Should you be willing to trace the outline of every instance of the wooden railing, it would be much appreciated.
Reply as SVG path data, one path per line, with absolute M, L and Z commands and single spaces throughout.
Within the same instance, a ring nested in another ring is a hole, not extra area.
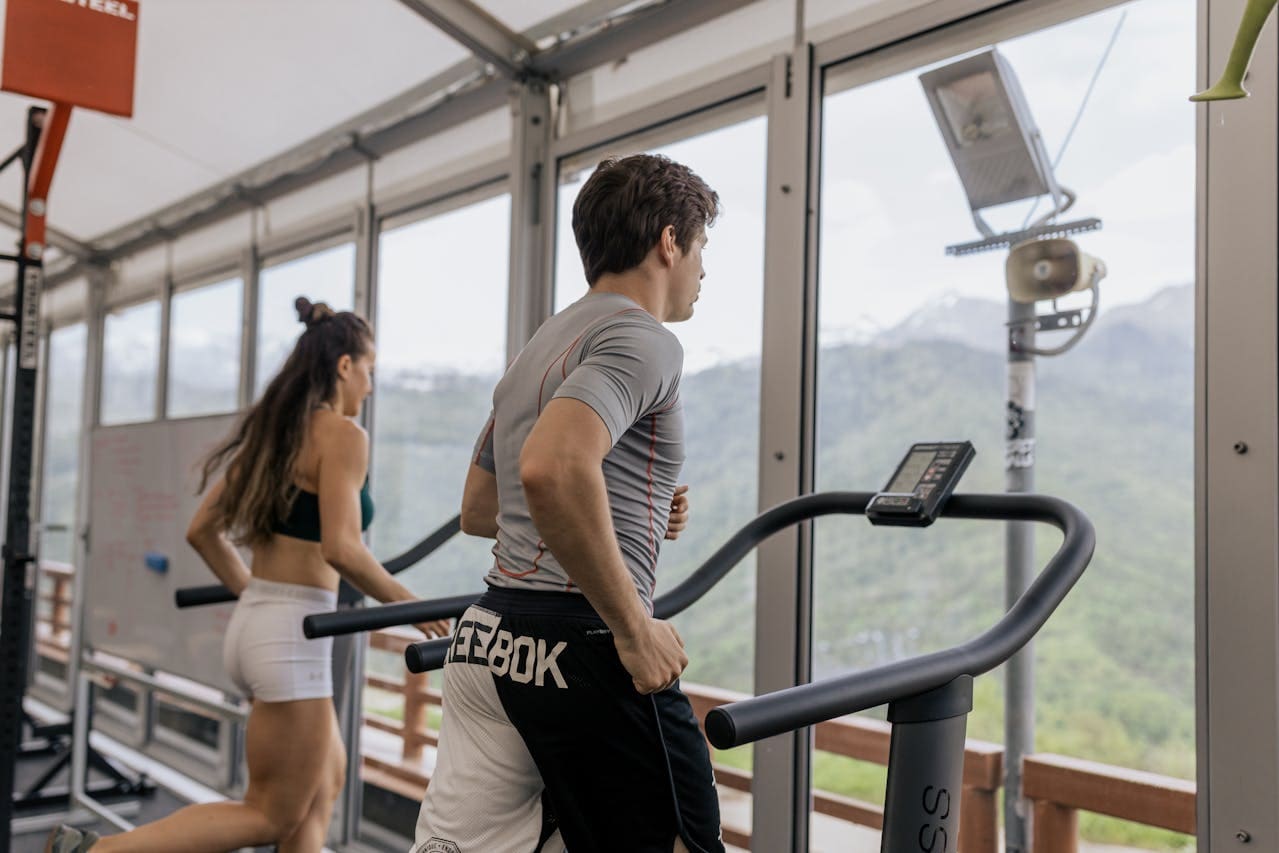
M 1083 810 L 1192 835 L 1196 832 L 1196 785 L 1189 781 L 1052 754 L 1035 754 L 1023 760 L 1023 792 L 1033 804 L 1033 850 L 1037 853 L 1078 853 L 1078 811 Z
M 427 708 L 443 704 L 440 692 L 428 686 L 428 674 L 412 674 L 402 668 L 403 680 L 392 680 L 381 676 L 366 674 L 366 686 L 402 696 L 402 716 L 399 720 L 366 710 L 362 718 L 366 730 L 390 734 L 399 741 L 398 755 L 392 755 L 383 749 L 371 748 L 366 742 L 361 757 L 361 775 L 366 782 L 413 800 L 422 800 L 430 777 L 422 758 L 426 746 L 438 746 L 438 732 L 427 726 Z M 371 633 L 369 639 L 370 649 L 402 656 L 407 645 L 421 639 L 420 633 L 404 629 L 388 629 Z
M 1034 807 L 1034 853 L 1076 853 L 1078 848 L 1077 811 L 1084 810 L 1188 834 L 1195 833 L 1195 787 L 1193 782 L 1054 755 L 1036 754 L 1023 762 L 1023 789 Z M 365 728 L 393 735 L 401 741 L 398 761 L 383 751 L 376 755 L 366 750 L 361 762 L 365 781 L 416 801 L 422 798 L 430 779 L 422 758 L 424 747 L 438 744 L 438 733 L 427 726 L 427 707 L 441 705 L 441 692 L 426 685 L 426 675 L 407 675 L 404 682 L 370 675 L 367 686 L 405 696 L 403 721 L 366 712 Z M 995 853 L 999 848 L 998 795 L 1003 773 L 1003 748 L 999 745 L 970 739 L 965 751 L 960 849 L 965 853 Z M 889 762 L 890 724 L 851 715 L 814 726 L 815 748 L 831 753 L 884 766 Z M 814 791 L 812 811 L 868 828 L 882 829 L 883 807 L 829 792 Z M 710 686 L 683 684 L 699 721 L 713 708 L 746 696 Z M 372 633 L 370 647 L 398 655 L 416 636 L 415 632 L 393 630 Z M 713 767 L 717 784 L 726 789 L 750 793 L 751 772 L 716 763 Z M 724 842 L 749 850 L 751 834 L 744 828 L 724 826 Z
M 64 664 L 68 663 L 71 632 L 71 615 L 74 587 L 74 567 L 69 564 L 42 559 L 39 566 L 39 577 L 52 579 L 53 584 L 52 591 L 39 591 L 38 601 L 49 604 L 48 616 L 37 615 L 35 622 L 35 641 L 37 654 Z

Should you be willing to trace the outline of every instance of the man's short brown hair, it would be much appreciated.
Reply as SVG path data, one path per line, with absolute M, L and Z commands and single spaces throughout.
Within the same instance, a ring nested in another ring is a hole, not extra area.
M 666 226 L 673 226 L 677 245 L 684 252 L 689 251 L 693 240 L 712 224 L 719 211 L 718 195 L 699 177 L 685 166 L 660 155 L 639 154 L 622 158 L 610 158 L 601 162 L 582 188 L 574 204 L 572 225 L 588 284 L 592 286 L 605 274 L 624 272 L 639 265 L 659 240 Z

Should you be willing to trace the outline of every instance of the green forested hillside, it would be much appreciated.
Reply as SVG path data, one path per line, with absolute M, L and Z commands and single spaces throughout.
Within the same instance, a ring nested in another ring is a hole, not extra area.
M 1193 351 L 1187 336 L 1136 309 L 1099 324 L 1075 351 L 1039 362 L 1037 490 L 1073 500 L 1095 520 L 1098 552 L 1085 577 L 1037 641 L 1038 748 L 1193 779 Z M 998 619 L 1003 607 L 1003 527 L 945 520 L 924 531 L 873 529 L 862 518 L 829 518 L 817 523 L 814 632 L 816 676 L 820 678 L 965 641 Z M 1004 356 L 959 342 L 881 340 L 822 349 L 819 359 L 818 489 L 877 489 L 913 440 L 969 438 L 979 453 L 960 490 L 1000 491 L 1003 483 Z M 428 388 L 383 385 L 379 391 L 374 488 L 397 499 L 379 503 L 378 552 L 387 556 L 454 511 L 471 445 L 488 408 L 492 379 L 458 379 Z M 754 365 L 729 365 L 684 377 L 692 524 L 680 542 L 665 544 L 658 592 L 682 578 L 756 512 L 758 373 Z M 677 620 L 693 659 L 686 678 L 750 692 L 753 666 L 754 559 L 736 569 L 708 598 Z M 478 588 L 489 561 L 486 542 L 454 544 L 414 572 L 413 584 L 429 596 Z M 1001 682 L 996 672 L 980 680 L 971 736 L 1002 740 Z M 1040 561 L 1046 560 L 1060 539 L 1047 528 L 1036 536 Z M 1175 288 L 1163 300 L 1190 299 L 1190 288 Z
M 1078 348 L 1058 358 L 1039 359 L 1037 489 L 1078 503 L 1097 525 L 1098 549 L 1091 568 L 1037 641 L 1038 748 L 1189 778 L 1194 778 L 1193 518 L 1193 290 L 1186 286 L 1165 289 L 1146 303 L 1106 311 Z M 1004 357 L 997 335 L 965 333 L 971 327 L 999 330 L 1005 307 L 970 300 L 956 306 L 937 306 L 873 340 L 823 348 L 819 355 L 817 451 L 819 489 L 879 489 L 911 441 L 970 438 L 979 453 L 960 490 L 1000 491 L 1003 483 Z M 818 679 L 964 641 L 997 619 L 1003 607 L 1003 530 L 998 526 L 944 520 L 925 531 L 871 529 L 861 518 L 827 518 L 816 523 L 814 662 Z M 495 377 L 382 375 L 375 395 L 373 483 L 378 512 L 372 530 L 375 553 L 389 558 L 456 513 L 472 445 L 487 413 Z M 664 544 L 658 591 L 671 587 L 757 512 L 758 366 L 744 363 L 691 373 L 684 378 L 692 523 L 679 542 Z M 676 620 L 693 658 L 686 678 L 749 692 L 753 687 L 754 563 L 749 558 L 696 607 Z M 491 561 L 487 542 L 460 536 L 405 577 L 411 588 L 428 597 L 478 590 Z M 73 506 L 76 443 L 60 433 L 79 421 L 72 412 L 51 411 L 44 474 L 45 506 Z M 995 672 L 979 680 L 971 736 L 1002 740 L 1001 679 Z M 818 762 L 821 785 L 861 796 L 874 796 L 874 775 Z M 1037 536 L 1039 560 L 1046 560 L 1059 538 L 1047 529 Z M 1085 831 L 1119 841 L 1123 830 L 1084 821 Z

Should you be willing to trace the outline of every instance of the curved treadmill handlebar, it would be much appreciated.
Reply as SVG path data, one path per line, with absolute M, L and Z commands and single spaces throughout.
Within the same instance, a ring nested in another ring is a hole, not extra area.
M 397 574 L 412 566 L 435 551 L 460 531 L 460 515 L 454 517 L 407 550 L 386 562 L 384 566 L 391 575 Z M 208 585 L 182 588 L 175 592 L 175 603 L 178 608 L 184 608 L 236 601 L 236 595 L 222 584 Z
M 962 645 L 844 676 L 782 690 L 716 708 L 706 716 L 707 737 L 717 748 L 730 748 L 938 688 L 963 675 L 975 677 L 1003 663 L 1027 643 L 1059 605 L 1087 566 L 1095 547 L 1095 531 L 1089 519 L 1075 506 L 1058 498 L 1030 494 L 1024 495 L 965 495 L 952 497 L 942 512 L 945 517 L 1007 521 L 1031 521 L 1052 524 L 1064 533 L 1062 544 L 1041 573 L 997 624 L 977 637 Z
M 761 542 L 777 531 L 807 519 L 830 514 L 862 514 L 873 494 L 861 492 L 824 492 L 791 500 L 766 511 L 745 525 L 688 577 L 674 588 L 654 600 L 654 617 L 666 619 L 681 612 L 703 596 Z M 405 650 L 406 667 L 414 674 L 438 669 L 443 666 L 451 638 L 412 643 Z

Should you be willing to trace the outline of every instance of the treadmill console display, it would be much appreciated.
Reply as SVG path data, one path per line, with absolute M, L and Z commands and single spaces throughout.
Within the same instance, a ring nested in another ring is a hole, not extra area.
M 866 516 L 873 524 L 922 527 L 932 524 L 975 455 L 975 450 L 970 442 L 920 443 L 913 445 L 897 468 L 885 489 L 874 496 L 866 508 Z

